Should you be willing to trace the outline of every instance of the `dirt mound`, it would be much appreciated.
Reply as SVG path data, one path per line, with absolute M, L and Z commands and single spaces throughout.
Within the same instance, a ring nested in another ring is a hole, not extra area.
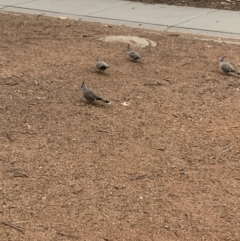
M 127 43 L 132 45 L 132 44 L 136 46 L 144 48 L 144 47 L 151 46 L 156 47 L 156 43 L 153 41 L 148 39 L 135 36 L 106 36 L 106 37 L 99 39 L 101 40 L 109 42 L 120 42 Z

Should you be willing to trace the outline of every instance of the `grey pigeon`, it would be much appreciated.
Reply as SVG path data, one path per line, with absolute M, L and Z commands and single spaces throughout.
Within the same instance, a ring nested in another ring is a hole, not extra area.
M 135 60 L 142 59 L 140 55 L 135 51 L 132 49 L 131 50 L 130 44 L 128 44 L 128 48 L 127 51 L 128 49 L 128 54 L 131 59 Z
M 98 61 L 97 59 L 96 68 L 97 70 L 103 73 L 108 67 L 109 69 L 109 66 L 106 62 L 102 61 Z
M 102 97 L 97 93 L 93 90 L 89 88 L 85 85 L 84 80 L 81 86 L 81 88 L 84 98 L 91 102 L 98 100 L 102 101 L 106 103 L 110 103 L 110 101 L 105 99 Z
M 231 73 L 235 73 L 239 75 L 240 75 L 240 72 L 239 72 L 234 68 L 232 64 L 231 64 L 225 60 L 225 57 L 223 57 L 220 61 L 220 66 L 221 70 L 225 73 L 228 73 L 226 74 L 233 72 Z

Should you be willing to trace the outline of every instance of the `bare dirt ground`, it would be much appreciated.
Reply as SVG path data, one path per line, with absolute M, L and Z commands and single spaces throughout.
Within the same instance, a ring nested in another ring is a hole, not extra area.
M 148 3 L 152 4 L 157 3 L 172 5 L 183 6 L 189 6 L 203 8 L 207 8 L 222 9 L 227 10 L 240 11 L 240 0 L 130 0 L 133 1 Z
M 101 240 L 105 241 L 126 240 L 240 240 L 240 234 L 240 144 L 239 122 L 240 116 L 240 77 L 221 74 L 219 70 L 219 59 L 225 55 L 234 63 L 236 68 L 240 68 L 240 46 L 197 40 L 188 35 L 178 35 L 117 26 L 110 27 L 100 24 L 31 15 L 0 13 L 0 118 L 1 122 L 0 139 L 0 241 Z M 127 58 L 126 44 L 102 42 L 98 39 L 108 35 L 130 35 L 146 37 L 157 42 L 157 48 L 136 49 L 146 60 L 142 63 L 134 63 Z M 113 102 L 109 105 L 99 103 L 89 104 L 84 101 L 78 87 L 83 81 Z M 104 75 L 95 72 L 94 66 L 97 57 L 111 65 Z M 130 106 L 123 106 L 121 102 L 129 102 Z

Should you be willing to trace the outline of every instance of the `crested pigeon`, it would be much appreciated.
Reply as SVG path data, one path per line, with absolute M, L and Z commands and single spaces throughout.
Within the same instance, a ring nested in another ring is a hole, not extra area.
M 106 103 L 110 103 L 110 101 L 105 99 L 98 94 L 98 93 L 93 90 L 89 88 L 85 85 L 84 80 L 81 86 L 81 88 L 84 98 L 91 102 L 98 100 L 99 100 Z
M 96 68 L 96 69 L 102 73 L 108 68 L 109 68 L 109 66 L 106 62 L 102 61 L 98 61 L 97 59 Z
M 233 66 L 233 65 L 225 60 L 225 57 L 223 57 L 220 61 L 220 66 L 221 70 L 225 73 L 228 73 L 226 74 L 233 72 L 231 73 L 235 73 L 239 75 L 240 75 L 240 72 L 237 71 Z
M 128 44 L 128 48 L 127 51 L 128 49 L 128 54 L 131 59 L 135 60 L 142 59 L 140 55 L 130 47 L 130 44 Z

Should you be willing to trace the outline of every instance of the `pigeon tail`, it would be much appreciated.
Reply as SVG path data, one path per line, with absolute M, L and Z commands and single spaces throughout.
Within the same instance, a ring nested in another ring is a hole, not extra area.
M 98 98 L 95 100 L 99 100 L 105 103 L 108 103 L 109 105 L 110 101 L 102 98 Z

